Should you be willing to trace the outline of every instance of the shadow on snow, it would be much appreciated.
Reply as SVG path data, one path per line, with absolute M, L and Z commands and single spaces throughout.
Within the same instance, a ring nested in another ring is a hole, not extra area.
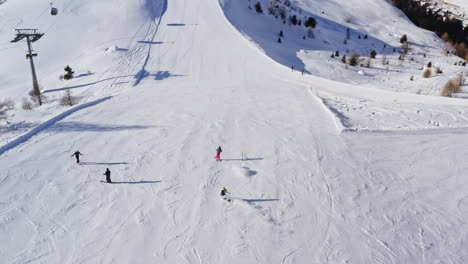
M 158 183 L 162 181 L 137 181 L 135 182 L 112 182 L 112 184 L 147 184 Z
M 265 158 L 246 158 L 242 159 L 220 159 L 223 161 L 253 161 L 262 160 Z
M 155 73 L 151 73 L 145 70 L 145 68 L 142 68 L 135 76 L 136 81 L 135 82 L 133 85 L 133 87 L 137 86 L 143 79 L 150 77 L 154 77 L 154 80 L 159 80 L 159 81 L 172 77 L 178 77 L 187 76 L 185 75 L 171 74 L 170 72 L 166 71 L 159 71 Z
M 128 130 L 143 129 L 150 128 L 150 126 L 140 126 L 134 125 L 130 126 L 120 125 L 112 125 L 94 124 L 75 122 L 60 122 L 49 128 L 48 130 L 56 132 L 67 132 L 84 131 L 107 132 L 115 131 Z
M 145 44 L 162 44 L 165 42 L 153 41 L 137 41 L 138 43 Z
M 279 199 L 252 199 L 236 198 L 237 199 L 242 200 L 248 203 L 252 203 L 265 202 L 270 202 L 279 201 Z M 234 196 L 233 198 L 235 198 Z
M 111 96 L 103 98 L 94 101 L 79 105 L 60 114 L 39 125 L 27 133 L 4 145 L 0 147 L 0 156 L 9 150 L 10 150 L 26 142 L 34 136 L 50 128 L 55 124 L 60 121 L 74 113 L 85 108 L 93 106 L 103 102 L 112 98 Z
M 108 166 L 117 165 L 124 165 L 129 163 L 126 162 L 81 162 L 78 164 L 83 165 L 104 165 Z

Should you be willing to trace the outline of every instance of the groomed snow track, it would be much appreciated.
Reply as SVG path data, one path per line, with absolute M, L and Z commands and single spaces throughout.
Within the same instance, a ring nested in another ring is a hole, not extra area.
M 342 134 L 333 117 L 311 90 L 317 85 L 340 85 L 333 82 L 299 74 L 271 60 L 236 30 L 225 17 L 218 0 L 169 0 L 163 17 L 150 16 L 148 23 L 159 21 L 158 26 L 149 30 L 149 44 L 128 51 L 129 56 L 102 78 L 131 75 L 141 77 L 135 82 L 121 83 L 117 89 L 104 83 L 96 83 L 93 91 L 83 90 L 83 96 L 92 99 L 96 90 L 105 99 L 70 111 L 50 121 L 22 140 L 2 148 L 0 159 L 0 259 L 5 263 L 462 263 L 468 262 L 467 241 L 468 193 L 464 187 L 468 182 L 463 173 L 468 169 L 461 158 L 468 152 L 466 134 L 451 135 L 450 139 L 442 135 L 382 135 Z M 232 204 L 220 199 L 219 192 L 224 185 L 235 198 Z M 115 185 L 99 183 L 106 167 L 110 168 Z M 77 165 L 70 156 L 77 149 L 83 154 L 83 165 Z M 219 144 L 223 149 L 222 162 L 214 161 L 214 153 Z M 144 5 L 164 6 L 163 2 L 155 0 Z M 165 73 L 163 78 L 155 77 L 160 71 Z

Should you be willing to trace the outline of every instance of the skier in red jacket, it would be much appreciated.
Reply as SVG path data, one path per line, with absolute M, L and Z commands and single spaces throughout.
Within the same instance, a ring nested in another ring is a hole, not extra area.
M 220 155 L 222 151 L 221 147 L 219 146 L 216 151 L 217 155 L 216 153 L 216 159 L 217 161 L 221 161 Z

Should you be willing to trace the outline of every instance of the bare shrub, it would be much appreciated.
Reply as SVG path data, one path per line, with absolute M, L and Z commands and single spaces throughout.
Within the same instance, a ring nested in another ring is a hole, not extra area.
M 72 106 L 77 104 L 78 103 L 78 99 L 74 96 L 72 95 L 70 90 L 68 88 L 64 93 L 60 99 L 60 103 L 58 103 L 62 106 Z
M 351 23 L 352 21 L 351 17 L 346 17 L 345 20 L 346 23 Z
M 387 63 L 387 58 L 385 53 L 382 58 L 382 65 L 386 65 Z
M 43 104 L 47 102 L 47 97 L 43 94 L 39 92 L 38 94 L 35 90 L 33 90 L 29 92 L 30 97 L 31 101 L 36 105 L 34 106 L 40 106 L 42 102 L 42 104 Z
M 349 60 L 349 65 L 354 66 L 358 65 L 360 57 L 360 54 L 356 52 L 352 54 L 350 59 Z
M 467 48 L 465 43 L 463 42 L 462 42 L 454 45 L 455 53 L 455 55 L 460 56 L 458 57 L 465 58 L 468 54 L 468 48 Z
M 15 104 L 13 100 L 10 98 L 5 99 L 2 103 L 3 104 L 7 111 L 12 110 L 16 109 L 15 108 Z
M 442 89 L 441 95 L 447 97 L 452 97 L 453 92 L 454 93 L 458 93 L 461 91 L 460 84 L 458 81 L 459 80 L 449 80 L 444 86 L 443 91 Z
M 372 63 L 371 60 L 372 57 L 369 57 L 365 65 L 365 67 L 370 68 Z
M 459 73 L 457 76 L 456 82 L 457 80 L 460 86 L 464 86 L 465 80 L 465 75 L 462 71 L 462 73 Z
M 412 48 L 409 44 L 409 42 L 405 42 L 401 45 L 400 49 L 401 47 L 402 54 L 406 54 L 405 55 L 409 53 L 411 50 L 412 52 Z
M 429 78 L 430 77 L 432 73 L 430 68 L 428 68 L 424 71 L 423 76 L 425 78 Z
M 6 106 L 4 102 L 0 102 L 0 120 L 2 120 L 6 118 L 7 107 Z
M 26 98 L 23 98 L 21 107 L 22 107 L 23 110 L 32 110 L 34 107 L 34 105 L 32 101 Z

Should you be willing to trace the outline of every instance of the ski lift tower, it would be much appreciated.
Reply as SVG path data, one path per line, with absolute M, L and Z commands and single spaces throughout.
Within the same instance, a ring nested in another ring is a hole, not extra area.
M 27 41 L 28 48 L 28 52 L 26 55 L 26 59 L 29 59 L 30 61 L 31 68 L 33 81 L 33 86 L 34 92 L 38 97 L 39 105 L 42 105 L 42 101 L 41 99 L 39 87 L 35 70 L 33 59 L 33 57 L 37 56 L 37 53 L 33 53 L 32 46 L 31 48 L 31 43 L 32 43 L 40 39 L 44 34 L 45 33 L 38 33 L 38 29 L 16 29 L 17 33 L 15 38 L 10 42 L 15 43 L 25 38 Z

